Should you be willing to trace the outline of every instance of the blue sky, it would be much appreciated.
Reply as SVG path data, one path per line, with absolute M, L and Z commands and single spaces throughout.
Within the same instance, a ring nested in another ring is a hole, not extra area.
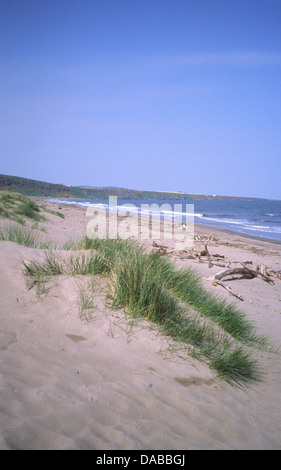
M 281 199 L 281 0 L 0 0 L 0 173 L 72 185 L 117 186 L 135 189 L 182 191 L 195 193 L 261 197 Z

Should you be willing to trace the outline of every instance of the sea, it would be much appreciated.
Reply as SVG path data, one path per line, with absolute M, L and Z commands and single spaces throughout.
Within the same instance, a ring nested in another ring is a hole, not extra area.
M 120 199 L 112 197 L 106 199 L 47 199 L 47 201 L 76 206 L 98 208 L 108 210 L 116 210 L 120 214 L 133 214 L 148 215 L 151 217 L 160 217 L 166 220 L 182 220 L 183 223 L 191 217 L 194 217 L 194 223 L 206 226 L 227 230 L 232 232 L 281 242 L 281 200 L 265 200 L 261 199 L 249 200 L 241 200 L 237 199 L 227 200 L 220 200 L 216 199 L 206 200 L 168 200 L 156 199 L 150 200 Z

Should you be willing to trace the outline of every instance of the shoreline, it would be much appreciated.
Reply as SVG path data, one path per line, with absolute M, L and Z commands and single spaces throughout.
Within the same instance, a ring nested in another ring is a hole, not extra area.
M 281 241 L 269 238 L 246 234 L 223 228 L 217 227 L 211 227 L 210 225 L 206 225 L 199 223 L 194 222 L 194 231 L 200 233 L 201 231 L 210 232 L 217 232 L 222 234 L 220 235 L 226 234 L 236 236 L 250 240 L 270 243 L 278 245 L 281 245 Z M 50 202 L 43 198 L 35 198 L 34 196 L 33 200 L 38 202 L 39 204 L 45 202 L 48 204 L 58 206 L 64 206 L 78 208 L 86 212 L 87 208 L 86 207 L 78 206 L 74 204 L 62 204 L 58 202 Z M 150 216 L 150 221 L 152 218 Z M 98 207 L 96 210 L 98 211 Z
M 90 280 L 86 277 L 61 275 L 48 282 L 46 291 L 39 298 L 35 289 L 28 286 L 22 272 L 21 260 L 44 260 L 44 250 L 25 247 L 12 242 L 0 241 L 0 293 L 1 297 L 0 320 L 0 356 L 1 378 L 0 413 L 0 449 L 40 449 L 159 450 L 197 450 L 210 449 L 281 450 L 281 370 L 280 357 L 257 352 L 265 377 L 245 390 L 233 387 L 219 380 L 206 365 L 187 356 L 183 350 L 174 348 L 152 325 L 142 321 L 129 328 L 123 310 L 111 310 L 105 301 L 103 287 L 97 280 L 91 321 L 83 320 L 79 313 L 80 294 L 88 289 Z M 244 302 L 236 300 L 224 289 L 204 279 L 206 288 L 227 302 L 236 304 L 255 325 L 259 333 L 267 335 L 279 346 L 281 337 L 281 279 L 272 285 L 259 278 L 242 279 L 229 278 L 226 282 L 244 297 Z M 249 260 L 255 265 L 260 263 L 281 270 L 281 244 L 199 225 L 195 226 L 197 250 L 212 233 L 213 241 L 208 245 L 210 253 L 224 256 L 232 265 Z M 61 246 L 67 241 L 81 239 L 89 220 L 83 207 L 57 204 L 56 209 L 64 214 L 64 219 L 46 212 L 47 221 L 39 222 L 37 230 L 42 239 L 49 239 Z M 173 252 L 173 240 L 150 240 L 144 242 L 149 249 L 155 249 L 153 241 L 171 248 L 170 258 L 179 269 L 191 267 L 206 278 L 222 269 L 216 265 L 209 268 L 207 263 Z M 57 249 L 58 256 L 70 256 L 71 252 Z M 41 202 L 48 209 L 54 209 L 54 203 Z M 1 219 L 1 226 L 8 225 L 10 221 Z
M 267 241 L 281 245 L 281 240 L 276 240 L 276 239 L 264 236 L 253 235 L 248 233 L 244 233 L 237 231 L 224 228 L 217 226 L 212 226 L 207 224 L 194 222 L 194 227 L 201 227 L 201 226 L 206 230 L 210 231 L 214 230 L 218 230 L 226 233 L 230 233 L 235 234 L 239 236 L 263 241 Z M 60 204 L 69 206 L 74 207 L 79 207 L 87 209 L 86 207 L 75 205 L 77 204 L 68 204 L 57 202 L 50 202 L 48 199 L 44 198 L 37 198 L 33 197 L 34 200 L 43 203 L 41 202 L 46 202 L 50 204 L 60 205 Z M 150 215 L 150 219 L 152 218 Z M 87 199 L 84 200 L 87 201 Z M 97 202 L 98 204 L 98 199 Z
M 250 240 L 252 239 L 255 241 L 268 242 L 274 244 L 281 245 L 281 241 L 268 238 L 245 234 L 238 232 L 217 227 L 211 227 L 207 225 L 199 224 L 195 224 L 196 229 L 197 227 L 197 231 L 201 226 L 203 230 L 208 231 L 217 231 L 223 233 L 232 235 L 236 235 L 242 238 L 245 238 Z

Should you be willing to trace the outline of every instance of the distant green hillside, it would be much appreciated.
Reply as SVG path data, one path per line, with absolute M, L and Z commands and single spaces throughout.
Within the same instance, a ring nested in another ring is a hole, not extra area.
M 141 191 L 121 188 L 111 187 L 107 187 L 101 188 L 97 187 L 75 186 L 68 186 L 61 184 L 55 184 L 14 176 L 4 175 L 0 175 L 0 190 L 11 191 L 15 191 L 30 197 L 63 198 L 94 198 L 105 199 L 111 196 L 116 196 L 120 199 L 172 199 L 187 200 L 210 199 L 242 199 L 249 200 L 252 198 L 240 198 L 224 196 L 202 195 L 193 194 L 178 192 L 169 192 Z

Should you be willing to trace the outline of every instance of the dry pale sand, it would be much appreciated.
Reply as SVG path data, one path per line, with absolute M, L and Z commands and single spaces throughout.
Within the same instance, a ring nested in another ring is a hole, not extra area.
M 28 248 L 9 242 L 0 241 L 0 296 L 0 449 L 63 449 L 134 450 L 249 449 L 281 449 L 281 365 L 279 356 L 262 353 L 260 361 L 266 373 L 262 381 L 246 389 L 238 389 L 219 381 L 206 366 L 191 359 L 182 360 L 178 354 L 167 351 L 168 343 L 145 323 L 136 325 L 133 331 L 129 331 L 121 311 L 112 311 L 105 305 L 101 294 L 97 294 L 96 305 L 91 323 L 79 319 L 79 283 L 84 281 L 78 278 L 60 277 L 49 283 L 47 292 L 39 299 L 34 289 L 27 290 L 20 260 L 42 259 L 44 255 L 41 250 Z M 259 332 L 267 334 L 279 344 L 281 336 L 281 281 L 277 280 L 273 286 L 258 278 L 230 281 L 233 288 L 244 296 L 244 302 L 237 301 L 225 290 L 206 281 L 206 287 L 233 302 L 239 302 L 239 306 L 255 324 Z M 254 264 L 262 262 L 274 269 L 281 269 L 281 245 L 273 242 L 257 240 L 212 229 L 215 240 L 209 251 L 225 255 L 232 261 L 252 260 Z M 60 243 L 84 235 L 88 220 L 84 209 L 68 206 L 48 205 L 65 213 L 65 219 L 49 215 L 49 222 L 39 225 L 45 227 L 48 233 L 38 232 L 44 237 L 49 237 Z M 211 268 L 194 260 L 177 260 L 177 266 L 192 266 L 207 276 L 218 271 L 219 267 Z M 211 230 L 197 226 L 196 233 L 209 234 Z

